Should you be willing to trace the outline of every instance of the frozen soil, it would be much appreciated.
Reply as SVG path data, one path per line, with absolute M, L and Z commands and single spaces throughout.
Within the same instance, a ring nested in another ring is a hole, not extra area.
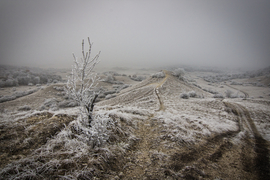
M 168 71 L 164 71 L 166 75 L 164 78 L 149 78 L 139 83 L 135 83 L 124 77 L 119 77 L 123 81 L 133 85 L 117 94 L 114 98 L 96 103 L 94 114 L 100 115 L 91 129 L 83 126 L 76 120 L 78 111 L 73 108 L 55 111 L 35 111 L 46 98 L 60 98 L 55 95 L 56 91 L 50 86 L 32 94 L 12 101 L 1 103 L 1 149 L 1 167 L 0 176 L 4 179 L 152 179 L 270 179 L 269 171 L 270 167 L 269 146 L 270 136 L 269 132 L 270 102 L 266 99 L 252 99 L 248 97 L 231 99 L 214 99 L 211 94 L 195 86 L 191 83 L 185 82 L 175 77 Z M 195 90 L 196 96 L 188 99 L 181 99 L 179 94 L 191 92 Z M 246 87 L 242 89 L 237 86 L 227 87 L 250 95 L 251 90 Z M 18 112 L 16 108 L 26 104 L 33 108 L 27 112 Z M 200 85 L 207 86 L 202 80 L 196 79 Z M 108 83 L 103 82 L 99 85 L 109 87 Z M 218 85 L 207 85 L 217 89 Z M 268 91 L 265 87 L 264 91 Z

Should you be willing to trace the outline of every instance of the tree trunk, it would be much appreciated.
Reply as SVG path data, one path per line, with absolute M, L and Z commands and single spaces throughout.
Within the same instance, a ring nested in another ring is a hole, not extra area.
M 88 115 L 89 126 L 91 127 L 91 123 L 93 119 L 92 116 L 92 112 L 95 104 L 94 104 L 96 100 L 96 99 L 98 96 L 98 94 L 96 94 L 92 100 L 88 105 L 89 106 L 86 106 L 87 111 Z

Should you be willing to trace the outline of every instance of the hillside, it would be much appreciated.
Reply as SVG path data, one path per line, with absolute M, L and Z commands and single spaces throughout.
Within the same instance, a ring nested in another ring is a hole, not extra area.
M 269 149 L 270 133 L 268 129 L 270 125 L 270 100 L 248 98 L 245 90 L 239 90 L 243 97 L 233 98 L 213 98 L 213 94 L 191 82 L 177 78 L 169 71 L 164 71 L 165 77 L 159 78 L 151 76 L 140 82 L 131 81 L 126 77 L 121 76 L 116 79 L 133 85 L 120 91 L 110 98 L 102 98 L 95 106 L 95 113 L 97 117 L 92 128 L 86 128 L 75 120 L 78 112 L 77 107 L 52 110 L 37 110 L 46 98 L 58 98 L 57 103 L 61 101 L 59 96 L 56 96 L 57 90 L 51 85 L 30 95 L 0 104 L 2 112 L 1 117 L 1 166 L 0 177 L 6 179 L 10 178 L 29 179 L 167 179 L 269 179 Z M 16 112 L 16 108 L 26 103 L 31 105 L 31 111 L 25 112 Z M 110 85 L 103 81 L 100 86 L 110 89 Z

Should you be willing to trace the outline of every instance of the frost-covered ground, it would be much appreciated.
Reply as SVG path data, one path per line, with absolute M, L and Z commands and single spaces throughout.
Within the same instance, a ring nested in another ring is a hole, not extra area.
M 0 103 L 1 112 L 0 119 L 1 140 L 0 157 L 1 164 L 0 177 L 4 179 L 263 179 L 269 177 L 269 145 L 270 137 L 269 130 L 270 104 L 268 98 L 251 97 L 253 89 L 260 88 L 265 94 L 269 92 L 269 87 L 232 85 L 228 82 L 210 83 L 205 81 L 200 77 L 198 72 L 187 72 L 184 78 L 175 76 L 169 71 L 163 71 L 151 76 L 143 75 L 133 77 L 146 76 L 146 80 L 139 82 L 134 80 L 126 75 L 111 72 L 100 75 L 103 80 L 99 85 L 102 90 L 103 96 L 95 106 L 94 114 L 95 118 L 91 127 L 87 127 L 78 121 L 79 107 L 69 107 L 67 100 L 61 90 L 64 84 L 54 84 L 46 86 L 31 94 L 9 101 Z M 227 88 L 240 95 L 233 98 L 226 98 Z M 222 94 L 224 98 L 212 98 L 215 91 Z M 12 88 L 4 90 L 12 92 Z M 121 85 L 128 85 L 123 89 Z M 27 106 L 31 109 L 21 107 Z M 15 91 L 19 91 L 19 86 Z M 245 97 L 246 93 L 250 96 Z

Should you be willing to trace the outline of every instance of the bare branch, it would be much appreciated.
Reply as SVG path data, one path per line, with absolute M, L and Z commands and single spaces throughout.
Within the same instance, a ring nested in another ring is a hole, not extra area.
M 96 74 L 92 72 L 95 67 L 99 62 L 98 58 L 99 58 L 101 52 L 99 52 L 92 60 L 91 57 L 92 43 L 90 42 L 90 38 L 88 37 L 89 48 L 88 52 L 85 53 L 84 48 L 84 40 L 82 40 L 82 59 L 81 57 L 79 62 L 78 60 L 74 53 L 73 52 L 74 63 L 71 74 L 72 75 L 68 77 L 68 79 L 66 87 L 66 91 L 70 98 L 71 98 L 80 104 L 83 110 L 83 111 L 88 117 L 89 122 L 93 121 L 92 120 L 91 117 L 94 105 L 94 103 L 98 95 L 99 94 L 94 92 L 94 88 L 95 88 L 99 79 Z M 93 92 L 92 94 L 90 93 L 89 95 L 89 92 Z

